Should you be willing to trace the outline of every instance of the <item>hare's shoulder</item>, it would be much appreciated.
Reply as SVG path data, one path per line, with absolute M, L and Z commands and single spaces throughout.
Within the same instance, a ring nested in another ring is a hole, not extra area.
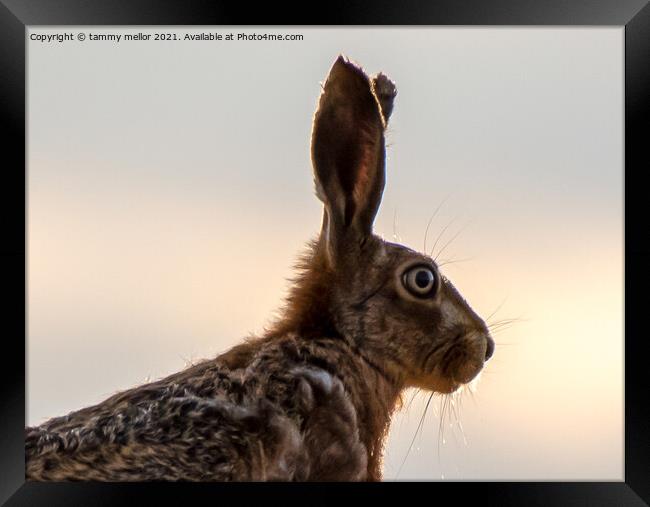
M 351 372 L 355 365 L 354 356 L 345 343 L 336 339 L 305 339 L 299 336 L 289 335 L 264 345 L 252 358 L 246 369 L 246 378 L 255 386 L 258 394 L 282 410 L 297 427 L 300 437 L 301 460 L 307 464 L 302 467 L 307 480 L 364 480 L 367 473 L 367 449 L 360 439 L 360 421 L 354 401 L 354 387 L 345 383 L 352 377 Z

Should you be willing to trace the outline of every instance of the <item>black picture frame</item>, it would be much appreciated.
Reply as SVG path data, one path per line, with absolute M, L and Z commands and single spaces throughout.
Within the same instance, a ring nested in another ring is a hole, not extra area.
M 2 173 L 2 267 L 4 292 L 2 374 L 0 385 L 0 504 L 9 506 L 140 505 L 187 502 L 218 503 L 249 501 L 254 494 L 260 501 L 282 493 L 288 499 L 326 504 L 343 497 L 351 502 L 394 501 L 439 501 L 443 492 L 457 505 L 472 500 L 488 505 L 549 505 L 630 506 L 650 505 L 650 380 L 646 347 L 645 292 L 650 283 L 650 235 L 644 218 L 647 196 L 643 183 L 644 171 L 650 168 L 646 154 L 647 139 L 643 127 L 648 127 L 650 76 L 650 6 L 646 0 L 495 0 L 377 1 L 363 5 L 307 4 L 283 7 L 275 3 L 252 6 L 236 2 L 117 0 L 0 0 L 0 97 L 3 140 Z M 389 25 L 604 25 L 625 27 L 625 369 L 625 482 L 461 482 L 361 484 L 188 484 L 134 483 L 111 484 L 89 483 L 25 483 L 24 474 L 26 290 L 26 121 L 25 114 L 26 56 L 26 27 L 37 25 Z M 405 497 L 404 487 L 421 489 Z

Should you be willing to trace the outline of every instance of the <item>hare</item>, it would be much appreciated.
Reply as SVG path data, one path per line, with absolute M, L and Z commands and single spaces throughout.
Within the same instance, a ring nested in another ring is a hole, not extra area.
M 406 386 L 448 394 L 475 377 L 494 352 L 494 343 L 483 320 L 468 305 L 430 257 L 374 235 L 372 229 L 385 184 L 385 131 L 397 92 L 393 83 L 381 73 L 370 79 L 361 68 L 340 55 L 325 81 L 313 123 L 311 148 L 316 194 L 324 206 L 321 230 L 299 262 L 297 275 L 281 317 L 261 336 L 248 339 L 218 357 L 204 361 L 161 380 L 118 393 L 103 402 L 26 429 L 26 476 L 28 480 L 178 481 L 380 481 L 383 447 L 392 414 Z

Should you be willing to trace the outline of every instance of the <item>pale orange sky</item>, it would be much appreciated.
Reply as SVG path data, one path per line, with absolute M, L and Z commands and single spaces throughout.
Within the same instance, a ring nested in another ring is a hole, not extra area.
M 622 28 L 560 28 L 290 29 L 306 36 L 302 43 L 222 44 L 45 44 L 28 42 L 28 424 L 100 401 L 118 390 L 180 370 L 188 360 L 214 356 L 264 326 L 281 302 L 292 265 L 303 244 L 319 229 L 321 208 L 313 194 L 309 158 L 310 123 L 322 80 L 337 53 L 344 52 L 372 72 L 383 71 L 396 81 L 399 93 L 388 137 L 387 187 L 375 230 L 402 243 L 421 250 L 428 217 L 446 199 L 430 228 L 428 246 L 449 223 L 438 249 L 465 227 L 440 258 L 465 260 L 442 268 L 480 315 L 486 317 L 502 303 L 493 320 L 520 316 L 523 320 L 496 335 L 497 351 L 471 393 L 462 394 L 446 417 L 439 450 L 440 398 L 435 395 L 422 429 L 397 476 L 427 400 L 422 394 L 393 420 L 385 461 L 385 479 L 621 480 L 623 476 L 623 123 Z M 54 33 L 56 28 L 30 28 L 40 33 Z

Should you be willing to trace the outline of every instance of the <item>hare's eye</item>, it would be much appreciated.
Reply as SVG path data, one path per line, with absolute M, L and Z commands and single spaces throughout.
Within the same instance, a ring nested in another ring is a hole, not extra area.
M 420 297 L 428 297 L 433 295 L 436 283 L 436 278 L 434 273 L 431 268 L 424 266 L 417 266 L 404 273 L 403 278 L 403 284 L 408 291 L 415 296 Z

